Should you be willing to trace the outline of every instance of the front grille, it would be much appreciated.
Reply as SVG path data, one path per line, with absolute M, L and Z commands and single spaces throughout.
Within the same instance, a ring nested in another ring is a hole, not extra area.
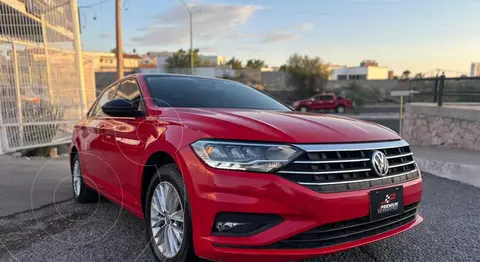
M 375 221 L 371 221 L 370 217 L 364 217 L 356 219 L 327 224 L 318 227 L 273 244 L 261 248 L 276 249 L 291 249 L 316 248 L 330 246 L 352 241 L 380 234 L 389 231 L 407 224 L 415 220 L 418 210 L 418 203 L 405 206 L 404 213 L 394 216 Z
M 279 170 L 277 174 L 287 179 L 298 183 L 318 192 L 337 192 L 370 188 L 400 183 L 418 178 L 419 174 L 413 159 L 413 155 L 408 145 L 404 140 L 397 141 L 374 143 L 342 144 L 294 145 L 306 151 L 292 162 Z M 380 178 L 372 168 L 371 160 L 372 154 L 376 151 L 381 151 L 386 157 L 389 164 L 389 168 L 388 173 Z

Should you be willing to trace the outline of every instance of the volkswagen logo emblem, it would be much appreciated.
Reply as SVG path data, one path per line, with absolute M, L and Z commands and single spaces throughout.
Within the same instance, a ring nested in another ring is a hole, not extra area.
M 384 153 L 383 153 L 379 151 L 374 151 L 372 155 L 372 157 L 371 161 L 373 169 L 378 176 L 384 176 L 388 173 L 389 169 L 389 166 L 388 161 Z

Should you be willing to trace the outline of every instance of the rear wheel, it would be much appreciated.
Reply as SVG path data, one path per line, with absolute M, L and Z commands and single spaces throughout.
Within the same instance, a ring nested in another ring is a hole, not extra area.
M 304 106 L 303 105 L 300 109 L 301 112 L 307 112 L 308 110 L 308 108 Z
M 148 241 L 152 251 L 157 261 L 168 262 L 175 262 L 192 261 L 195 259 L 191 227 L 191 220 L 189 204 L 182 176 L 174 164 L 161 166 L 151 180 L 147 191 L 147 195 L 145 203 L 145 218 Z
M 78 154 L 75 154 L 72 159 L 72 183 L 74 199 L 80 203 L 86 203 L 100 200 L 97 192 L 87 186 L 84 182 L 81 169 L 80 159 Z
M 336 107 L 336 112 L 340 114 L 344 113 L 345 111 L 345 107 L 342 105 Z

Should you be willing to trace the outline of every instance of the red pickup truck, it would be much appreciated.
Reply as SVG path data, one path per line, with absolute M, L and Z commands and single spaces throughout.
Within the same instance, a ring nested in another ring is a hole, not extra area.
M 334 94 L 326 93 L 328 94 L 319 94 L 307 99 L 294 102 L 293 106 L 296 110 L 304 112 L 311 110 L 334 110 L 338 113 L 344 113 L 348 109 L 352 108 L 352 100 L 340 97 L 338 97 Z

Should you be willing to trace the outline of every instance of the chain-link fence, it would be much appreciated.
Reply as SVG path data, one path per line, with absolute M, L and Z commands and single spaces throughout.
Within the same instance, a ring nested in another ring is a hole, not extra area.
M 83 60 L 84 69 L 81 63 L 76 63 L 83 56 L 75 54 L 75 40 L 79 43 L 79 34 L 75 27 L 79 24 L 73 22 L 78 16 L 75 0 L 30 0 L 26 1 L 12 0 L 2 1 L 0 3 L 0 153 L 17 150 L 66 143 L 71 137 L 73 124 L 81 118 L 87 106 L 95 100 L 95 86 L 93 62 L 87 59 Z

